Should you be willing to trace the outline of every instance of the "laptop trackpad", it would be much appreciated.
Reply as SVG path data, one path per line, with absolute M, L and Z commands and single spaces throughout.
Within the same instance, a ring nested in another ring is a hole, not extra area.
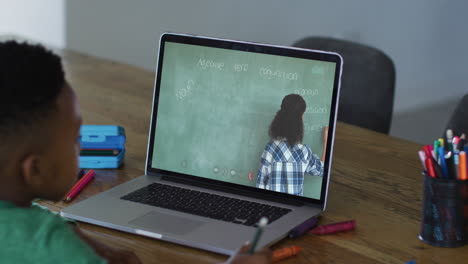
M 205 223 L 203 222 L 178 216 L 171 215 L 154 211 L 139 217 L 129 222 L 129 224 L 135 225 L 140 227 L 146 230 L 152 231 L 160 233 L 170 233 L 174 234 L 181 235 L 185 234 L 194 230 Z

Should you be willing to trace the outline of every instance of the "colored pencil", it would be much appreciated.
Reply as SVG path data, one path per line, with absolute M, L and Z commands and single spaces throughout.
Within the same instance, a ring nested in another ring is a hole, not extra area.
M 249 254 L 254 254 L 255 250 L 257 244 L 260 239 L 263 229 L 268 223 L 268 218 L 264 217 L 262 217 L 259 221 L 258 226 L 253 239 L 251 246 L 249 250 Z
M 78 193 L 93 179 L 95 174 L 94 170 L 91 169 L 77 182 L 67 194 L 65 197 L 65 201 L 68 202 L 75 198 Z
M 426 155 L 424 151 L 420 150 L 419 152 L 418 150 L 418 154 L 421 162 L 424 169 L 425 170 L 427 170 L 427 168 L 425 164 L 426 159 Z
M 323 235 L 346 231 L 350 230 L 354 230 L 356 227 L 356 221 L 354 220 L 351 220 L 347 221 L 330 224 L 322 225 L 315 228 L 309 232 L 318 235 Z
M 467 171 L 467 162 L 466 153 L 465 151 L 461 151 L 459 154 L 459 171 L 458 175 L 460 180 L 466 180 L 468 179 L 467 176 L 468 172 Z
M 316 226 L 318 222 L 318 217 L 313 217 L 311 218 L 310 218 L 301 224 L 299 225 L 289 232 L 289 237 L 291 238 L 295 238 L 303 235 L 308 231 Z
M 302 249 L 301 247 L 297 246 L 290 246 L 292 247 L 288 247 L 279 249 L 273 251 L 272 256 L 272 261 L 273 263 L 276 262 L 286 259 L 290 257 L 296 256 Z
M 78 175 L 78 180 L 66 195 L 65 197 L 69 195 L 74 188 L 79 185 L 84 181 L 84 177 L 87 173 L 82 169 L 81 169 Z M 87 172 L 93 171 L 91 170 Z M 81 174 L 83 173 L 83 175 L 79 175 Z

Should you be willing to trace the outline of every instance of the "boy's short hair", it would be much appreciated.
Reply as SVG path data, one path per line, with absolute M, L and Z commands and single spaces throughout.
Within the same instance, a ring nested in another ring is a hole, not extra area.
M 49 118 L 56 108 L 56 100 L 61 90 L 65 84 L 65 78 L 60 57 L 54 54 L 40 45 L 34 45 L 26 43 L 19 43 L 15 41 L 9 41 L 5 42 L 0 42 L 0 138 L 2 142 L 17 140 L 37 131 L 43 122 Z M 0 146 L 0 152 L 8 151 L 2 147 L 3 143 Z M 0 166 L 3 158 L 0 154 Z M 10 148 L 13 143 L 9 142 Z

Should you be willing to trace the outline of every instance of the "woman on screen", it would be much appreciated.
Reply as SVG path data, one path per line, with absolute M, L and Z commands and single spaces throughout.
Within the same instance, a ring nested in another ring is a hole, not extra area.
M 294 94 L 289 94 L 282 99 L 281 108 L 277 113 L 270 125 L 269 130 L 269 135 L 271 139 L 267 144 L 261 157 L 256 186 L 260 188 L 280 192 L 296 195 L 303 195 L 303 191 L 304 175 L 309 174 L 315 176 L 323 176 L 323 161 L 325 150 L 327 129 L 325 129 L 324 141 L 324 148 L 322 160 L 306 145 L 302 143 L 304 131 L 303 116 L 306 109 L 306 103 L 300 95 Z

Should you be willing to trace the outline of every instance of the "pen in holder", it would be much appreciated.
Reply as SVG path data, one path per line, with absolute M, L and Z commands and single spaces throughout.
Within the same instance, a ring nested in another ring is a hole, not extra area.
M 452 179 L 433 178 L 423 172 L 424 177 L 423 194 L 423 201 L 421 227 L 419 238 L 426 243 L 434 246 L 443 247 L 457 247 L 465 245 L 468 241 L 468 181 L 464 181 Z

